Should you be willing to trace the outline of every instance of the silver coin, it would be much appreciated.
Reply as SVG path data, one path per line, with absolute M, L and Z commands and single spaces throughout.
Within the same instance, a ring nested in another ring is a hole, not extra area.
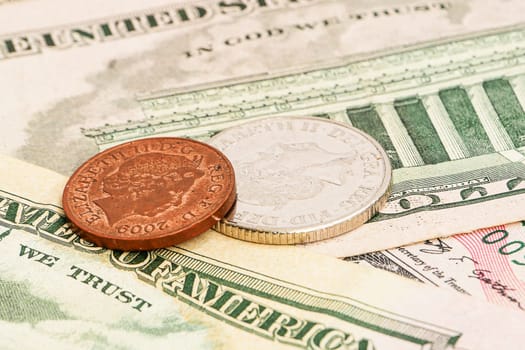
M 238 198 L 235 208 L 214 227 L 217 231 L 236 238 L 259 243 L 276 244 L 291 244 L 311 242 L 329 238 L 349 231 L 369 220 L 386 201 L 391 183 L 391 166 L 387 155 L 380 145 L 367 134 L 348 125 L 317 117 L 273 117 L 253 121 L 225 130 L 210 139 L 210 144 L 221 150 L 232 162 L 236 176 Z

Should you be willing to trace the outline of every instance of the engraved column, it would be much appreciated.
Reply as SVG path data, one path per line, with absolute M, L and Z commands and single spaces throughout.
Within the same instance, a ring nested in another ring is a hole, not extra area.
M 332 112 L 328 113 L 329 118 L 332 120 L 341 122 L 346 123 L 352 125 L 350 118 L 349 119 L 346 110 L 342 110 L 344 111 L 340 111 Z
M 411 167 L 424 165 L 423 160 L 402 122 L 392 103 L 381 104 L 376 105 L 376 110 L 385 128 L 398 155 L 404 167 Z
M 431 94 L 420 97 L 431 121 L 443 145 L 451 160 L 467 158 L 469 157 L 469 152 L 451 120 L 440 98 L 437 94 Z
M 510 77 L 508 80 L 513 89 L 516 96 L 523 110 L 525 111 L 525 76 L 523 75 L 518 75 L 516 76 Z
M 497 113 L 490 101 L 482 85 L 480 84 L 476 84 L 465 88 L 469 96 L 474 109 L 478 117 L 494 148 L 497 152 L 512 149 L 514 148 L 512 141 L 500 121 Z

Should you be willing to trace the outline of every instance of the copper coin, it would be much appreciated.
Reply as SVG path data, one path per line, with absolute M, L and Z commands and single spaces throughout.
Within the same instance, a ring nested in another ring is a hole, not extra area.
M 223 217 L 232 206 L 236 197 L 234 170 L 226 156 L 212 146 L 193 140 L 178 138 L 150 138 L 125 143 L 106 150 L 91 158 L 77 169 L 66 184 L 63 195 L 63 207 L 68 218 L 81 229 L 80 236 L 98 245 L 112 249 L 127 250 L 146 250 L 164 247 L 185 241 L 207 230 Z

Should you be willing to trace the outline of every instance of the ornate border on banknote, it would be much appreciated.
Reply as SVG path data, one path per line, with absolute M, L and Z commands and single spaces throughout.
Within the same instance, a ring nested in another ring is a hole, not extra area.
M 424 210 L 435 210 L 470 204 L 525 193 L 525 111 L 525 26 L 520 26 L 470 37 L 416 47 L 366 60 L 345 61 L 322 68 L 243 81 L 226 82 L 219 86 L 194 87 L 189 90 L 166 91 L 139 97 L 146 118 L 142 121 L 85 130 L 84 135 L 93 138 L 101 149 L 132 139 L 156 135 L 182 136 L 205 139 L 223 129 L 249 119 L 277 115 L 315 115 L 348 123 L 369 133 L 381 143 L 389 155 L 395 170 L 393 193 L 386 208 L 374 220 L 391 219 Z
M 331 317 L 352 325 L 372 330 L 407 342 L 437 349 L 444 349 L 456 343 L 462 334 L 458 332 L 398 315 L 349 298 L 320 292 L 227 264 L 180 248 L 160 249 L 148 252 L 131 252 L 111 251 L 95 246 L 79 237 L 64 216 L 61 208 L 35 202 L 0 190 L 0 226 L 20 229 L 54 242 L 91 254 L 107 254 L 110 261 L 116 268 L 133 271 L 140 279 L 162 290 L 166 293 L 220 320 L 258 335 L 295 346 L 306 347 L 336 333 L 345 338 L 354 337 L 348 331 L 335 329 L 312 320 L 294 318 L 288 306 Z M 283 306 L 280 311 L 266 306 L 270 300 Z

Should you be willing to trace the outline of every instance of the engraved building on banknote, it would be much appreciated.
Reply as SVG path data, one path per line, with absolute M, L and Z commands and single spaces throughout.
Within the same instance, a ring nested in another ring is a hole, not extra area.
M 225 82 L 218 86 L 204 86 L 182 91 L 169 91 L 141 97 L 140 101 L 146 118 L 142 121 L 87 130 L 83 134 L 94 139 L 101 149 L 134 138 L 157 135 L 187 136 L 205 139 L 222 129 L 251 118 L 279 115 L 316 115 L 351 124 L 375 137 L 386 150 L 396 171 L 392 198 L 384 214 L 401 215 L 407 212 L 424 208 L 461 205 L 465 201 L 480 201 L 508 196 L 525 190 L 525 104 L 525 27 L 521 26 L 396 51 L 365 59 L 340 61 L 306 71 L 281 73 L 243 81 Z

